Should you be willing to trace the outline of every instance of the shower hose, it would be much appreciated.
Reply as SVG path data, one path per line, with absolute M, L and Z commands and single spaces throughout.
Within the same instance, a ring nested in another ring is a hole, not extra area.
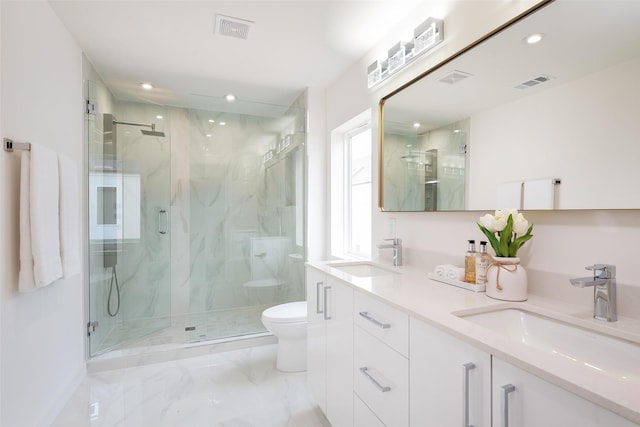
M 114 317 L 118 314 L 120 307 L 120 291 L 119 286 L 116 269 L 116 266 L 112 266 L 112 272 L 111 277 L 108 294 L 107 305 L 107 309 L 109 316 Z M 114 311 L 111 310 L 111 301 L 114 288 L 115 283 L 116 297 L 116 306 Z

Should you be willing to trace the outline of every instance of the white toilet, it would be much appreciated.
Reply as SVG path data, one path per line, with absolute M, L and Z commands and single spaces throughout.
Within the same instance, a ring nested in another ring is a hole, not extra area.
M 277 357 L 276 368 L 281 371 L 288 372 L 297 372 L 306 370 L 306 346 L 307 324 L 307 301 L 298 301 L 279 305 L 268 308 L 263 312 L 261 320 L 267 330 L 273 333 L 278 339 Z

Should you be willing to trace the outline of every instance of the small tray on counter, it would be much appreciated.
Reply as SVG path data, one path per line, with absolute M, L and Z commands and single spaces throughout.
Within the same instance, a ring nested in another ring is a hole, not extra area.
M 445 276 L 440 276 L 433 273 L 429 273 L 428 277 L 433 280 L 447 284 L 465 289 L 476 292 L 485 292 L 487 286 L 483 285 L 477 285 L 454 279 L 449 278 Z

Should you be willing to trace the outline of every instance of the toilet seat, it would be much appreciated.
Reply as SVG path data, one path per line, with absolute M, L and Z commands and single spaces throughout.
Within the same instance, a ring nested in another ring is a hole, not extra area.
M 266 309 L 262 315 L 263 320 L 274 323 L 286 323 L 307 322 L 307 305 L 306 301 L 299 301 L 279 305 Z

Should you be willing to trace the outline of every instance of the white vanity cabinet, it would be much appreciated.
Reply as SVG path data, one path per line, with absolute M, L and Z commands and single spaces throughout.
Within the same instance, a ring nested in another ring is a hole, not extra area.
M 442 326 L 425 311 L 415 314 L 372 293 L 320 269 L 307 265 L 306 278 L 308 308 L 307 353 L 307 379 L 310 390 L 333 427 L 544 427 L 640 427 L 627 419 L 546 380 L 504 361 L 509 360 L 517 365 L 518 361 L 499 357 L 509 350 L 495 350 L 495 356 L 481 350 L 464 339 L 465 330 L 450 335 L 447 328 L 454 328 L 456 324 L 447 325 L 444 319 Z M 381 288 L 389 293 L 388 282 L 381 282 Z
M 354 363 L 353 368 L 354 390 L 357 409 L 354 422 L 354 427 L 369 427 L 373 425 L 392 427 L 405 427 L 409 425 L 409 362 L 408 358 L 409 340 L 408 332 L 409 318 L 407 314 L 364 293 L 354 292 Z
M 543 380 L 493 356 L 492 365 L 493 384 L 492 389 L 493 411 L 493 427 L 562 427 L 569 426 L 592 427 L 638 427 L 634 423 L 548 382 Z
M 410 322 L 410 425 L 418 427 L 441 426 L 460 426 L 491 427 L 491 355 L 484 352 L 420 320 L 411 317 Z
M 307 350 L 307 381 L 312 393 L 333 427 L 353 427 L 353 290 L 350 285 L 307 266 L 306 275 L 308 309 Z

